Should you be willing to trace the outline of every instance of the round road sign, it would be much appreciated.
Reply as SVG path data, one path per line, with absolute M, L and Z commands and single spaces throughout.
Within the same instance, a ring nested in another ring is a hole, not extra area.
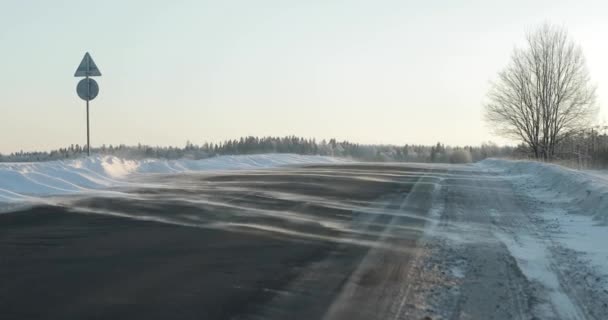
M 90 78 L 85 78 L 80 81 L 77 86 L 77 93 L 80 98 L 86 101 L 88 101 L 92 100 L 98 95 L 99 91 L 99 87 L 97 83 L 94 79 Z

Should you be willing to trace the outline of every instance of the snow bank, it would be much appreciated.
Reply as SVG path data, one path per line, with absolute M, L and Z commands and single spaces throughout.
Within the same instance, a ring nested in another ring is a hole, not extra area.
M 608 176 L 597 172 L 572 170 L 558 165 L 529 161 L 518 161 L 491 159 L 478 162 L 477 166 L 519 176 L 530 189 L 542 190 L 557 201 L 561 201 L 566 205 L 569 212 L 574 213 L 588 215 L 604 223 L 608 223 Z
M 288 165 L 315 164 L 342 162 L 342 159 L 320 156 L 306 156 L 291 154 L 263 154 L 259 155 L 223 156 L 199 160 L 160 160 L 156 159 L 136 160 L 126 160 L 111 156 L 96 156 L 73 160 L 29 163 L 0 163 L 0 202 L 8 203 L 27 200 L 33 200 L 40 196 L 59 195 L 71 194 L 116 186 L 129 185 L 127 177 L 137 174 L 164 173 L 175 173 L 216 170 L 233 170 L 269 168 Z

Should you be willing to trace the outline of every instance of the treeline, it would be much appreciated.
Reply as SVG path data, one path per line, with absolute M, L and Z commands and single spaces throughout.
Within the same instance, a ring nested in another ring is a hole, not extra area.
M 295 136 L 279 137 L 258 137 L 251 136 L 217 143 L 204 143 L 199 145 L 189 142 L 183 147 L 168 147 L 152 146 L 139 144 L 135 146 L 117 145 L 104 145 L 92 149 L 93 154 L 110 155 L 131 159 L 155 158 L 164 159 L 178 159 L 182 158 L 201 159 L 222 155 L 234 155 L 268 153 L 292 153 L 306 155 L 319 155 L 351 158 L 364 161 L 432 162 L 445 163 L 465 163 L 477 161 L 490 157 L 508 157 L 513 154 L 514 148 L 506 146 L 501 147 L 491 143 L 484 144 L 480 146 L 453 147 L 438 143 L 432 146 L 407 144 L 402 146 L 361 144 L 333 139 L 320 141 Z M 86 152 L 86 147 L 78 145 L 72 145 L 68 147 L 46 152 L 19 152 L 6 155 L 0 155 L 0 162 L 24 162 L 58 160 L 80 157 Z
M 597 126 L 570 135 L 566 137 L 557 145 L 553 162 L 564 164 L 576 168 L 601 169 L 608 168 L 608 126 Z

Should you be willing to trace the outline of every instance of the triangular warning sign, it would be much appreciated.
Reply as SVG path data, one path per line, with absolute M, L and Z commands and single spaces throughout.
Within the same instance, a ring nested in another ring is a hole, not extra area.
M 87 52 L 83 58 L 79 66 L 74 75 L 76 77 L 85 77 L 87 76 L 92 77 L 97 76 L 101 76 L 101 74 L 99 70 L 88 52 Z

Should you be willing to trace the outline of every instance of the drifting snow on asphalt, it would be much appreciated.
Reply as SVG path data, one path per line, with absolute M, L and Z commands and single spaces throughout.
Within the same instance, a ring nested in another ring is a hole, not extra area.
M 604 319 L 608 311 L 608 251 L 602 244 L 606 242 L 605 212 L 606 186 L 600 177 L 544 164 L 492 160 L 473 165 L 346 163 L 341 160 L 268 155 L 238 159 L 209 171 L 214 165 L 189 161 L 172 163 L 170 173 L 159 174 L 161 163 L 130 163 L 113 160 L 109 169 L 92 170 L 91 163 L 66 171 L 108 187 L 92 192 L 75 192 L 65 185 L 65 196 L 49 199 L 48 205 L 1 216 L 4 228 L 0 236 L 0 272 L 5 280 L 0 290 L 0 312 L 9 319 L 56 317 L 78 319 L 96 314 L 103 318 L 168 318 L 179 310 L 180 318 L 301 319 Z M 60 186 L 57 177 L 81 187 L 65 173 L 64 162 L 48 166 L 22 165 L 13 181 Z M 40 194 L 17 191 L 25 184 L 5 184 L 5 193 L 29 198 Z M 62 294 L 53 294 L 60 285 Z
M 347 307 L 350 300 L 336 300 L 336 295 L 349 280 L 349 276 L 370 249 L 385 253 L 398 265 L 409 260 L 415 250 L 415 239 L 419 238 L 427 221 L 425 207 L 415 201 L 401 205 L 414 186 L 419 190 L 417 198 L 425 198 L 425 184 L 418 184 L 421 174 L 434 175 L 426 168 L 392 165 L 340 164 L 282 168 L 253 171 L 190 173 L 138 177 L 134 185 L 115 188 L 96 194 L 80 194 L 54 199 L 53 204 L 1 215 L 0 254 L 3 258 L 0 268 L 4 280 L 0 290 L 0 311 L 4 319 L 87 318 L 94 313 L 98 318 L 119 319 L 167 319 L 178 310 L 180 319 L 234 318 L 286 319 L 322 319 L 334 300 Z M 364 276 L 371 292 L 379 292 L 389 279 L 381 272 Z M 393 289 L 399 290 L 401 281 L 393 282 Z M 391 306 L 403 300 L 386 300 Z M 382 198 L 385 205 L 376 205 Z
M 191 160 L 187 159 L 175 160 L 146 159 L 142 160 L 131 160 L 123 159 L 112 156 L 95 156 L 81 159 L 45 162 L 19 163 L 0 163 L 0 203 L 11 203 L 28 201 L 32 202 L 41 201 L 41 197 L 98 192 L 107 188 L 125 186 L 136 186 L 129 180 L 135 176 L 158 174 L 173 174 L 193 172 L 220 172 L 230 170 L 248 170 L 308 164 L 341 163 L 349 160 L 322 156 L 307 156 L 292 154 L 263 154 L 255 155 L 222 156 L 199 160 Z

